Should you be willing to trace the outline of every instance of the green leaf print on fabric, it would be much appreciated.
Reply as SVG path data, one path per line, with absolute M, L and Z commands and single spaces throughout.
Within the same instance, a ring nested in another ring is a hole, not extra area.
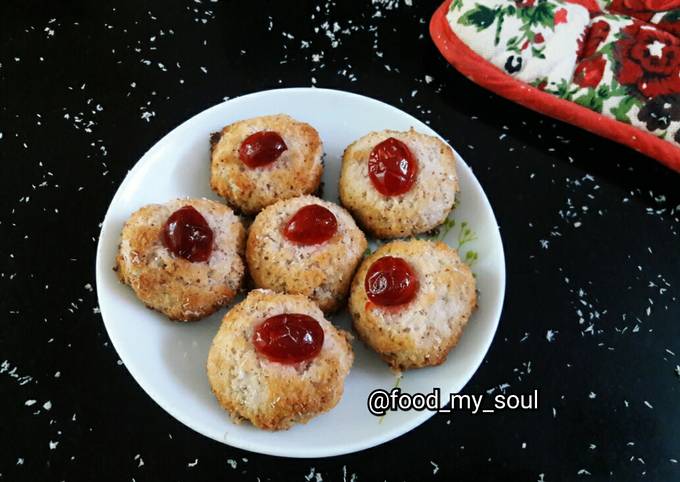
M 522 20 L 523 29 L 532 27 L 541 26 L 554 29 L 554 13 L 555 5 L 544 0 L 538 2 L 535 6 L 531 7 L 521 8 L 517 10 L 518 18 Z
M 460 10 L 462 10 L 461 9 L 463 5 L 463 0 L 453 0 L 450 5 L 449 10 L 449 11 Z
M 509 51 L 521 55 L 523 51 L 531 46 L 530 52 L 534 58 L 545 59 L 544 46 L 545 39 L 543 33 L 536 32 L 536 28 L 547 28 L 554 31 L 555 21 L 555 9 L 558 4 L 552 3 L 547 0 L 540 0 L 534 5 L 525 5 L 518 8 L 513 4 L 493 8 L 478 4 L 461 15 L 458 20 L 459 24 L 474 27 L 477 32 L 483 31 L 495 24 L 494 45 L 501 44 L 503 25 L 506 17 L 515 17 L 520 21 L 519 34 L 505 40 L 505 48 Z
M 642 104 L 638 98 L 632 96 L 628 96 L 622 98 L 621 102 L 616 106 L 611 108 L 610 111 L 618 121 L 619 121 L 631 124 L 631 121 L 628 115 L 629 111 L 635 106 L 639 106 Z
M 478 4 L 472 9 L 467 11 L 459 18 L 458 23 L 468 26 L 474 26 L 478 32 L 484 30 L 490 26 L 495 22 L 496 18 L 500 12 L 499 9 L 494 9 Z
M 602 114 L 603 98 L 597 95 L 597 89 L 589 88 L 587 92 L 574 100 L 574 102 Z

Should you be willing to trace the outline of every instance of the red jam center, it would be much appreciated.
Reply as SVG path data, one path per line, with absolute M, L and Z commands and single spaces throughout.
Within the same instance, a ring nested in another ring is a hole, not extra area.
M 167 220 L 163 227 L 162 236 L 162 241 L 165 247 L 177 256 L 192 262 L 202 262 L 207 261 L 211 254 L 213 241 L 213 232 L 205 219 L 194 207 L 187 205 L 174 212 Z
M 253 336 L 253 343 L 257 351 L 271 361 L 286 364 L 294 364 L 310 360 L 317 356 L 321 350 L 324 340 L 324 332 L 318 321 L 308 315 L 300 314 L 280 314 L 267 319 L 255 329 Z
M 416 179 L 418 167 L 417 162 L 410 150 L 404 143 L 394 138 L 390 137 L 374 147 L 370 154 L 368 164 L 369 176 L 375 188 L 382 194 L 386 196 L 394 196 L 404 194 L 410 190 Z
M 259 131 L 246 138 L 241 144 L 239 148 L 239 157 L 242 162 L 251 168 L 261 167 L 269 164 L 277 160 L 283 152 L 287 150 L 287 146 L 283 139 L 277 132 L 269 131 Z
M 337 230 L 337 220 L 334 214 L 326 208 L 319 205 L 314 204 L 305 206 L 296 212 L 284 226 L 283 231 L 284 236 L 289 240 L 295 243 L 305 245 L 313 245 L 322 243 L 333 237 Z
M 404 259 L 396 257 L 386 256 L 377 260 L 370 266 L 365 279 L 365 290 L 370 301 L 377 305 L 384 306 L 390 306 L 401 305 L 410 302 L 415 296 L 419 287 L 419 281 L 411 266 Z

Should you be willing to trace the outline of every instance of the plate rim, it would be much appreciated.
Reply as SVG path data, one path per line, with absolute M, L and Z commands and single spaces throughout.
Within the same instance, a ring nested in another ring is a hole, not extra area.
M 235 448 L 272 456 L 304 459 L 339 456 L 357 452 L 381 445 L 409 432 L 431 418 L 437 411 L 421 411 L 409 421 L 381 434 L 339 447 L 332 452 L 325 449 L 315 450 L 313 446 L 306 449 L 304 454 L 298 449 L 276 451 L 245 440 L 229 440 L 199 429 L 190 417 L 185 417 L 176 410 L 174 404 L 159 393 L 136 368 L 136 364 L 124 360 L 115 337 L 110 329 L 102 306 L 99 287 L 104 285 L 103 276 L 106 270 L 102 235 L 110 222 L 110 216 L 114 205 L 124 193 L 136 170 L 141 169 L 140 161 L 155 151 L 169 137 L 177 134 L 199 118 L 230 103 L 247 102 L 248 98 L 285 93 L 308 93 L 312 92 L 355 97 L 365 102 L 374 103 L 402 115 L 406 115 L 425 125 L 452 149 L 458 161 L 470 170 L 472 181 L 482 195 L 481 200 L 491 216 L 495 229 L 494 233 L 498 238 L 499 255 L 501 260 L 498 279 L 500 295 L 493 312 L 490 317 L 493 321 L 493 333 L 486 339 L 474 368 L 468 371 L 459 390 L 466 386 L 481 366 L 496 335 L 504 305 L 506 290 L 506 264 L 504 248 L 499 226 L 493 209 L 485 192 L 471 168 L 454 148 L 438 133 L 428 125 L 411 114 L 383 101 L 360 94 L 336 89 L 309 87 L 289 87 L 252 92 L 226 100 L 200 111 L 166 133 L 144 152 L 128 171 L 112 197 L 103 219 L 98 237 L 95 264 L 97 298 L 102 320 L 109 338 L 121 361 L 134 380 L 158 406 L 184 425 L 201 435 Z

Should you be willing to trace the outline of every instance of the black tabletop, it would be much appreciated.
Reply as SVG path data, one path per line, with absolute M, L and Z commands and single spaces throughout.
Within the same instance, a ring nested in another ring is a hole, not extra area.
M 380 481 L 465 480 L 571 481 L 576 480 L 680 480 L 680 192 L 678 175 L 633 151 L 512 104 L 470 83 L 445 62 L 429 39 L 428 22 L 438 3 L 415 0 L 248 2 L 206 0 L 111 2 L 70 1 L 41 3 L 6 0 L 0 3 L 0 241 L 2 248 L 0 267 L 0 480 L 244 480 Z M 351 455 L 313 460 L 284 459 L 242 451 L 205 438 L 169 416 L 136 384 L 112 348 L 97 308 L 94 263 L 99 227 L 111 198 L 127 172 L 148 148 L 185 119 L 227 98 L 266 89 L 294 86 L 317 86 L 353 91 L 388 102 L 423 120 L 449 140 L 475 172 L 496 211 L 506 253 L 508 280 L 503 316 L 491 350 L 463 393 L 539 393 L 539 411 L 440 414 L 393 442 Z

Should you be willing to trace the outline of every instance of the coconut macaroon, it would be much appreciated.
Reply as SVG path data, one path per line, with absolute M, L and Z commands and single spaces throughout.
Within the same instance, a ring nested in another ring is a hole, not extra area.
M 318 191 L 323 168 L 322 162 L 323 148 L 318 132 L 310 125 L 296 120 L 286 115 L 281 114 L 254 118 L 232 123 L 211 136 L 211 187 L 216 193 L 225 198 L 230 205 L 246 214 L 254 214 L 276 201 Z
M 474 277 L 469 267 L 461 261 L 456 250 L 443 243 L 420 240 L 396 241 L 383 245 L 363 261 L 353 280 L 349 304 L 355 330 L 363 341 L 374 350 L 394 369 L 406 369 L 442 364 L 451 349 L 456 345 L 471 314 L 476 307 L 477 298 Z
M 257 427 L 270 430 L 286 429 L 296 423 L 303 423 L 335 406 L 342 396 L 345 379 L 353 362 L 353 353 L 350 342 L 351 335 L 334 327 L 312 301 L 301 295 L 278 294 L 268 290 L 252 290 L 245 299 L 226 314 L 212 344 L 207 361 L 207 373 L 212 390 L 219 402 L 230 414 L 233 420 L 238 423 L 245 419 Z
M 444 221 L 453 207 L 458 189 L 458 180 L 454 156 L 450 147 L 438 138 L 419 133 L 412 129 L 405 132 L 387 130 L 369 133 L 346 148 L 343 157 L 339 188 L 341 202 L 355 217 L 363 228 L 378 238 L 389 238 L 402 237 L 430 231 Z
M 246 257 L 250 274 L 256 286 L 281 292 L 305 295 L 317 303 L 323 311 L 328 313 L 337 310 L 346 298 L 353 274 L 367 247 L 367 242 L 363 233 L 356 225 L 350 214 L 340 206 L 313 196 L 301 196 L 278 202 L 266 208 L 258 214 L 249 230 L 246 248 Z
M 194 321 L 209 315 L 227 303 L 240 291 L 246 269 L 242 258 L 245 241 L 245 230 L 240 220 L 230 208 L 220 203 L 204 199 L 176 199 L 163 204 L 148 205 L 133 213 L 123 227 L 115 268 L 121 281 L 131 287 L 139 299 L 149 307 L 162 313 L 172 320 L 183 321 Z

